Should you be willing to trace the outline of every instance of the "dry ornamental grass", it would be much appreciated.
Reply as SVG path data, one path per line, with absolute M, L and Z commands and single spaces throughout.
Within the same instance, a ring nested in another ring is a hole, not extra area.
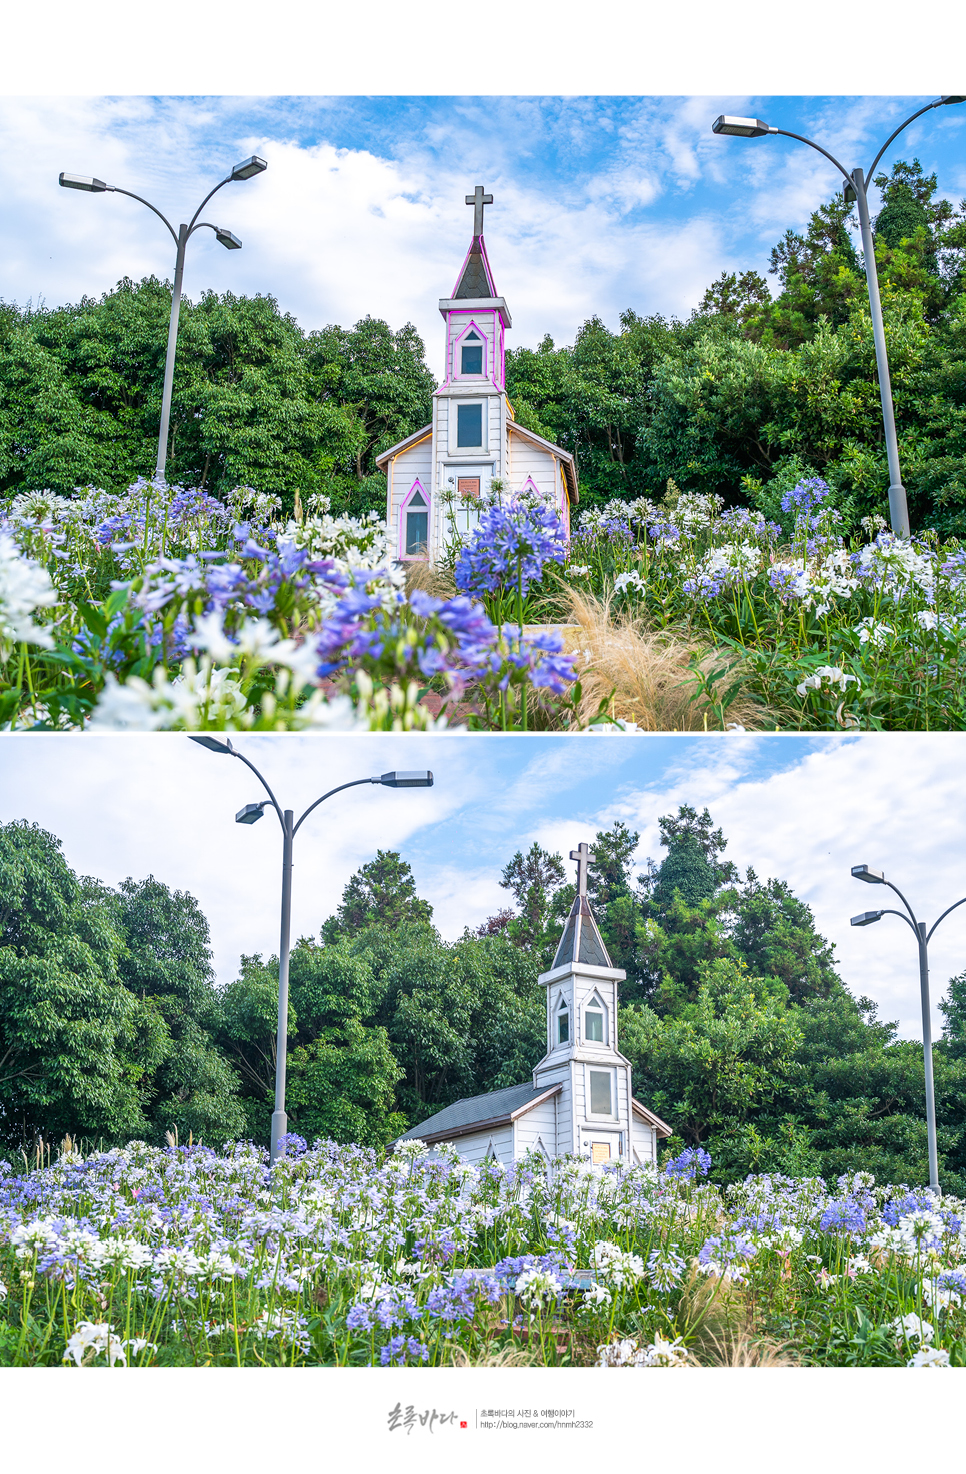
M 707 649 L 694 640 L 666 631 L 648 631 L 643 620 L 627 612 L 613 613 L 608 601 L 568 588 L 571 624 L 564 627 L 567 648 L 586 657 L 579 670 L 583 694 L 580 710 L 581 721 L 589 722 L 605 701 L 612 716 L 633 722 L 646 731 L 688 731 L 719 730 L 732 726 L 753 730 L 773 730 L 780 718 L 744 688 L 742 662 L 733 655 Z

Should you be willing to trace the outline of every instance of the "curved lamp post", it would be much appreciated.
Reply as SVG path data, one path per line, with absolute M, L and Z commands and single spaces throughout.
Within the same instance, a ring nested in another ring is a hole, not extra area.
M 852 867 L 851 872 L 853 877 L 872 884 L 884 884 L 894 891 L 905 907 L 905 912 L 888 908 L 866 912 L 851 918 L 851 926 L 866 926 L 877 922 L 886 914 L 897 914 L 910 926 L 917 938 L 919 957 L 925 1081 L 930 1186 L 935 1192 L 940 1193 L 939 1179 L 931 1032 L 928 960 L 928 943 L 940 922 L 954 910 L 966 903 L 966 897 L 948 907 L 929 930 L 926 923 L 918 921 L 908 902 L 896 886 L 886 880 L 883 872 L 864 864 Z
M 711 126 L 715 134 L 743 137 L 756 137 L 772 134 L 790 137 L 815 149 L 830 161 L 845 178 L 844 195 L 847 202 L 856 201 L 858 211 L 871 314 L 890 481 L 889 490 L 890 523 L 894 534 L 904 538 L 911 536 L 906 493 L 901 478 L 893 402 L 867 194 L 868 184 L 884 152 L 897 136 L 914 120 L 935 107 L 965 102 L 966 96 L 942 96 L 911 115 L 887 139 L 867 171 L 857 168 L 851 173 L 827 150 L 807 137 L 771 126 L 759 119 L 720 115 Z
M 215 193 L 227 183 L 251 178 L 267 169 L 267 162 L 255 155 L 240 163 L 206 195 L 188 224 L 181 223 L 178 232 L 160 211 L 143 197 L 95 178 L 60 172 L 60 186 L 90 192 L 118 192 L 143 203 L 163 221 L 176 244 L 176 262 L 165 364 L 161 417 L 155 476 L 163 480 L 165 472 L 175 356 L 186 244 L 196 229 L 211 228 L 220 243 L 227 249 L 233 250 L 242 248 L 242 242 L 230 230 L 198 219 L 202 210 Z
M 264 777 L 246 757 L 234 749 L 230 740 L 222 741 L 212 736 L 191 734 L 191 739 L 214 753 L 227 754 L 239 759 L 255 774 L 269 796 L 267 800 L 246 804 L 236 815 L 236 823 L 249 825 L 259 821 L 268 803 L 274 808 L 282 828 L 283 844 L 281 916 L 279 963 L 279 990 L 276 1062 L 275 1106 L 271 1126 L 271 1163 L 275 1162 L 280 1154 L 279 1143 L 288 1130 L 285 1105 L 292 870 L 294 836 L 308 815 L 324 801 L 344 789 L 362 784 L 376 784 L 396 788 L 431 787 L 434 781 L 432 772 L 390 772 L 377 776 L 350 781 L 331 790 L 312 803 L 295 823 L 293 811 L 281 809 Z

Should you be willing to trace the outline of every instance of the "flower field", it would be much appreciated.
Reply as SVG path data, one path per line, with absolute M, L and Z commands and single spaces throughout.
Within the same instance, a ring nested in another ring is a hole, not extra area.
M 330 517 L 324 497 L 286 524 L 277 520 L 278 500 L 238 487 L 229 506 L 201 492 L 141 480 L 120 496 L 89 489 L 72 498 L 32 492 L 16 497 L 0 521 L 0 729 L 25 728 L 115 730 L 421 730 L 447 725 L 447 707 L 471 695 L 469 724 L 485 728 L 524 730 L 550 708 L 557 727 L 566 726 L 574 709 L 576 669 L 554 632 L 525 638 L 519 624 L 492 622 L 481 601 L 465 593 L 443 600 L 417 588 L 405 594 L 403 568 L 393 559 L 384 522 Z M 504 544 L 486 562 L 509 561 L 512 586 L 522 588 L 543 564 L 522 513 Z M 444 710 L 436 717 L 419 699 L 433 688 Z M 558 529 L 551 550 L 564 557 Z
M 276 1167 L 252 1144 L 153 1148 L 141 1142 L 84 1157 L 67 1139 L 57 1157 L 19 1174 L 5 1164 L 0 1183 L 0 1364 L 24 1366 L 585 1365 L 603 1368 L 714 1365 L 800 1365 L 932 1368 L 966 1365 L 966 1227 L 963 1203 L 902 1186 L 882 1187 L 860 1172 L 830 1188 L 820 1180 L 757 1176 L 723 1190 L 706 1181 L 710 1158 L 691 1148 L 662 1168 L 603 1169 L 571 1157 L 549 1169 L 537 1155 L 510 1170 L 493 1161 L 472 1168 L 445 1146 L 431 1156 L 419 1142 L 382 1159 L 368 1149 L 290 1138 Z
M 778 522 L 745 507 L 724 508 L 720 498 L 678 492 L 672 485 L 661 503 L 613 501 L 601 510 L 583 514 L 570 545 L 566 579 L 572 587 L 607 599 L 615 613 L 638 618 L 650 629 L 687 632 L 741 665 L 745 686 L 790 730 L 961 729 L 966 723 L 963 689 L 966 630 L 966 552 L 956 540 L 942 545 L 932 531 L 906 542 L 891 536 L 881 518 L 863 518 L 861 537 L 848 536 L 824 482 L 814 477 L 801 480 L 781 498 Z M 728 695 L 710 695 L 726 727 Z M 727 686 L 727 658 L 719 671 Z
M 928 532 L 910 542 L 897 541 L 876 518 L 865 519 L 862 537 L 848 536 L 824 482 L 812 476 L 785 493 L 775 521 L 747 507 L 724 509 L 719 498 L 680 492 L 671 483 L 662 501 L 615 502 L 582 514 L 568 542 L 561 519 L 537 497 L 505 497 L 498 486 L 471 533 L 451 537 L 448 565 L 435 573 L 452 598 L 407 583 L 385 522 L 330 516 L 324 497 L 282 522 L 278 499 L 238 487 L 227 504 L 201 492 L 141 480 L 120 496 L 87 488 L 69 499 L 46 492 L 21 494 L 0 517 L 0 729 L 183 730 L 425 730 L 455 722 L 479 730 L 575 730 L 632 713 L 616 682 L 591 711 L 580 695 L 596 657 L 593 650 L 567 650 L 558 625 L 572 616 L 572 598 L 590 597 L 625 637 L 639 630 L 652 642 L 640 663 L 654 662 L 674 640 L 688 661 L 674 680 L 710 727 L 743 729 L 730 708 L 754 727 L 791 730 L 960 729 L 966 724 L 963 648 L 966 631 L 966 549 Z

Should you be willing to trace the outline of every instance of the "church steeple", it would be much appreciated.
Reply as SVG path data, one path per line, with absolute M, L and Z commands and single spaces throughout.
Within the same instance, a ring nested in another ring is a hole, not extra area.
M 552 970 L 570 963 L 582 963 L 597 967 L 612 968 L 612 964 L 587 900 L 587 870 L 591 853 L 587 844 L 583 841 L 575 851 L 570 851 L 570 858 L 578 861 L 578 877 L 577 892 L 552 964 Z
M 473 194 L 465 196 L 465 204 L 474 206 L 474 229 L 472 241 L 452 295 L 452 300 L 497 300 L 498 295 L 487 257 L 483 233 L 484 206 L 493 203 L 493 194 L 484 193 L 483 185 L 477 185 Z

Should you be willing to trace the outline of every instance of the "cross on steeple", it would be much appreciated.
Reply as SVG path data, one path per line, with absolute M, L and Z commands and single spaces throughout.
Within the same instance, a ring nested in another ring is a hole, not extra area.
M 579 897 L 585 898 L 587 894 L 587 874 L 591 853 L 588 846 L 585 842 L 581 842 L 577 849 L 570 852 L 570 859 L 578 861 L 578 869 L 577 892 Z
M 493 194 L 485 194 L 483 185 L 476 185 L 474 194 L 465 196 L 465 204 L 474 206 L 474 238 L 483 235 L 483 222 L 484 206 L 493 203 Z

